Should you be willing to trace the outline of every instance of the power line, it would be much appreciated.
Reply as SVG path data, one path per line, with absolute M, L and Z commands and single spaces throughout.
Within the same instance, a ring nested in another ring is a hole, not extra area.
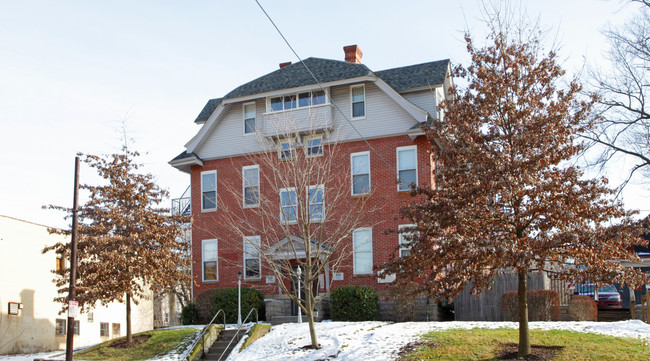
M 387 162 L 382 155 L 378 153 L 375 149 L 341 110 L 331 97 L 317 78 L 294 49 L 278 27 L 270 16 L 265 10 L 258 0 L 254 0 L 282 38 L 292 52 L 304 67 L 319 87 L 329 98 L 330 102 L 358 135 L 388 168 L 396 174 L 398 181 L 399 179 L 399 172 Z

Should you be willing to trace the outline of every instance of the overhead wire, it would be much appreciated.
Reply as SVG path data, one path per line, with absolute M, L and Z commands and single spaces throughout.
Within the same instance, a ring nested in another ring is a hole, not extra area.
M 398 183 L 399 181 L 399 172 L 388 163 L 382 155 L 378 153 L 375 149 L 361 133 L 342 110 L 339 107 L 325 89 L 321 83 L 305 63 L 286 38 L 270 16 L 259 2 L 258 0 L 254 0 L 271 23 L 283 40 L 319 87 L 329 98 L 330 102 L 336 109 L 351 127 L 368 146 L 374 154 L 376 154 L 380 159 L 390 170 L 396 174 Z

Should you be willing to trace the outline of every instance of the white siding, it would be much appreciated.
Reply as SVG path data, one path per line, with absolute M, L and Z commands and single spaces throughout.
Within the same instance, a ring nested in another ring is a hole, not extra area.
M 374 138 L 404 134 L 418 122 L 398 104 L 372 82 L 365 82 L 366 118 L 351 120 L 350 85 L 342 85 L 331 88 L 331 97 L 340 111 L 332 106 L 334 132 L 332 138 L 341 141 L 353 141 L 361 138 L 357 132 L 351 127 L 350 122 L 359 130 L 365 138 Z M 264 113 L 266 109 L 266 102 L 264 98 L 256 99 L 256 123 L 258 130 L 257 135 L 243 135 L 243 103 L 235 103 L 227 106 L 216 125 L 195 151 L 201 159 L 206 160 L 257 152 L 261 151 L 260 138 L 264 124 Z M 348 121 L 343 118 L 341 112 L 347 117 Z M 299 110 L 293 115 L 298 114 Z
M 419 107 L 428 112 L 431 116 L 435 118 L 437 113 L 436 89 L 434 87 L 433 89 L 403 94 L 403 97 L 408 100 L 415 105 Z

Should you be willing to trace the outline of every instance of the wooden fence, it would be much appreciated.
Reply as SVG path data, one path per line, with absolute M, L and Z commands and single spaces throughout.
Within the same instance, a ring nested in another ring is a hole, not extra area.
M 501 298 L 504 293 L 510 291 L 516 291 L 518 286 L 518 275 L 509 271 L 504 271 L 495 277 L 492 289 L 481 293 L 478 298 L 471 295 L 469 291 L 471 285 L 467 286 L 454 301 L 454 306 L 455 320 L 460 321 L 501 321 Z M 529 290 L 542 289 L 549 289 L 550 285 L 549 279 L 545 274 L 533 273 L 529 273 L 527 282 Z

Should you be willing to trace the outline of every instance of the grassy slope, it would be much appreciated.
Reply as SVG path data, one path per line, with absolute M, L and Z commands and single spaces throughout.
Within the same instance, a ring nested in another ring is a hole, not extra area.
M 184 350 L 191 342 L 200 329 L 190 328 L 180 328 L 176 329 L 167 329 L 144 332 L 140 334 L 149 334 L 152 336 L 146 342 L 133 348 L 125 349 L 110 348 L 110 344 L 116 340 L 111 340 L 85 350 L 75 353 L 74 357 L 76 360 L 99 361 L 140 361 L 163 355 L 177 349 Z
M 549 346 L 565 346 L 556 355 L 553 361 L 572 360 L 650 360 L 650 350 L 645 341 L 641 340 L 567 331 L 550 330 L 552 331 L 531 331 L 531 344 Z M 433 341 L 431 347 L 424 346 L 411 353 L 404 360 L 493 360 L 502 343 L 518 343 L 518 329 L 471 329 L 469 330 L 451 330 L 431 332 L 423 336 L 422 341 Z

